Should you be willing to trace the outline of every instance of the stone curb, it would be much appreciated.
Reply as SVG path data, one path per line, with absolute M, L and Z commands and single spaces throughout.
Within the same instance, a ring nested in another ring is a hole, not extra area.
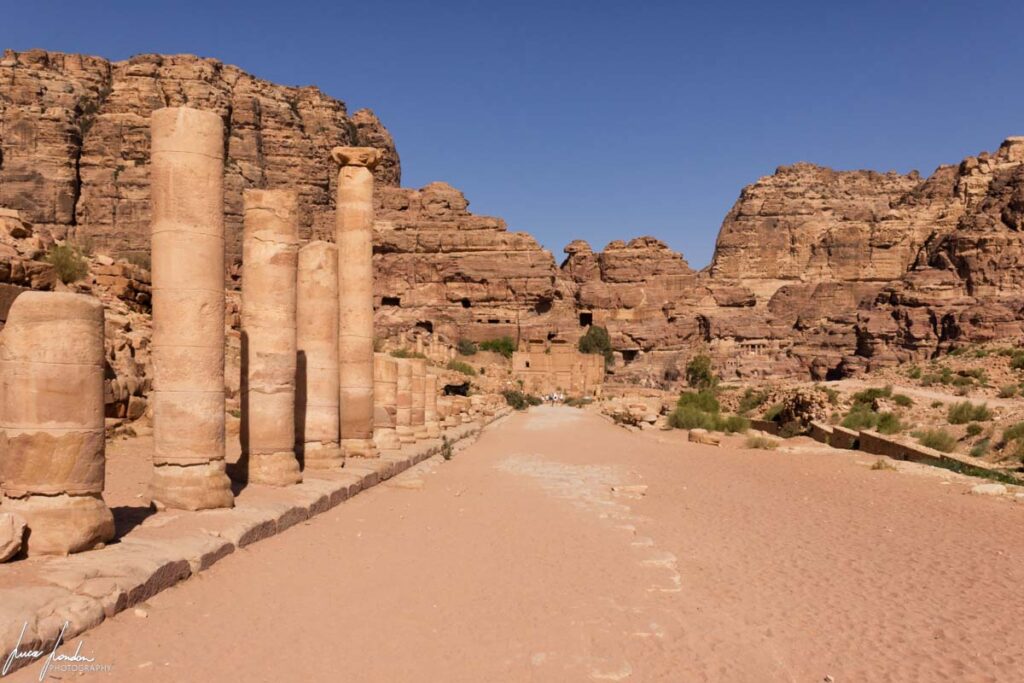
M 69 624 L 64 635 L 66 642 L 113 616 L 202 571 L 239 549 L 273 536 L 301 522 L 327 511 L 360 492 L 372 487 L 441 452 L 442 439 L 433 439 L 383 453 L 379 459 L 347 459 L 345 467 L 334 471 L 306 471 L 303 483 L 287 488 L 254 487 L 240 492 L 234 508 L 199 512 L 165 511 L 152 515 L 118 542 L 101 549 L 42 561 L 27 584 L 0 588 L 0 658 L 5 661 L 14 648 L 51 652 L 65 622 Z M 491 417 L 446 429 L 443 434 L 453 444 L 479 435 L 486 428 L 509 413 L 503 409 Z M 12 670 L 39 660 L 15 660 Z M 19 647 L 18 642 L 22 627 L 27 626 Z

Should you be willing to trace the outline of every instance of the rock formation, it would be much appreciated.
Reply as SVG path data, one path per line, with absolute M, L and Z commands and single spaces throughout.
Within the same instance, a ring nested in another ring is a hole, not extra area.
M 242 190 L 248 187 L 282 187 L 296 190 L 300 197 L 300 232 L 303 239 L 331 236 L 333 229 L 333 174 L 328 151 L 338 145 L 379 146 L 383 159 L 377 170 L 377 181 L 384 185 L 398 185 L 401 167 L 390 136 L 371 111 L 365 110 L 349 117 L 344 104 L 311 87 L 289 87 L 272 84 L 219 61 L 187 55 L 139 55 L 118 63 L 95 57 L 33 50 L 18 53 L 7 49 L 0 62 L 0 206 L 21 211 L 24 219 L 61 237 L 69 235 L 80 241 L 89 241 L 112 256 L 148 252 L 150 164 L 149 115 L 156 109 L 183 105 L 216 113 L 226 128 L 223 202 L 228 259 L 236 263 L 241 256 Z
M 926 358 L 965 342 L 1019 337 L 1024 331 L 1020 257 L 1024 210 L 1024 138 L 1008 138 L 998 150 L 936 169 L 931 175 L 832 170 L 804 162 L 784 167 L 745 188 L 723 222 L 711 266 L 695 273 L 682 257 L 653 236 L 613 242 L 598 252 L 580 239 L 568 245 L 561 265 L 527 233 L 508 231 L 500 218 L 474 215 L 461 191 L 438 181 L 419 189 L 399 188 L 400 164 L 391 135 L 369 110 L 348 115 L 344 105 L 312 88 L 279 87 L 209 58 L 145 55 L 121 62 L 39 51 L 7 52 L 0 61 L 0 222 L 9 235 L 30 230 L 37 245 L 11 252 L 0 229 L 0 284 L 53 289 L 56 277 L 41 257 L 55 238 L 91 239 L 104 256 L 146 257 L 145 227 L 151 215 L 148 115 L 155 108 L 183 104 L 217 113 L 225 125 L 224 211 L 230 274 L 237 275 L 243 190 L 250 187 L 286 187 L 298 192 L 300 239 L 334 239 L 332 220 L 337 185 L 327 151 L 338 145 L 376 148 L 381 158 L 374 170 L 374 302 L 377 335 L 390 338 L 414 330 L 446 341 L 491 339 L 506 335 L 521 341 L 574 343 L 590 324 L 607 326 L 616 352 L 615 381 L 673 384 L 688 356 L 704 349 L 725 376 L 785 375 L 835 377 L 908 360 Z M 135 337 L 117 357 L 117 381 L 108 382 L 108 410 L 119 415 L 144 408 L 146 351 L 137 331 L 122 330 Z M 145 276 L 113 262 L 92 277 L 131 306 L 145 308 L 149 294 Z

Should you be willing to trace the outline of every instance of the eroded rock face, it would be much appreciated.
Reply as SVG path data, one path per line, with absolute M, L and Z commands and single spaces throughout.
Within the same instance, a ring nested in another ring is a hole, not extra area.
M 91 239 L 103 255 L 148 256 L 150 151 L 148 116 L 155 108 L 182 104 L 219 113 L 225 125 L 224 216 L 229 277 L 238 278 L 243 188 L 292 188 L 299 194 L 300 238 L 332 240 L 336 177 L 330 151 L 333 146 L 373 147 L 381 154 L 374 173 L 375 334 L 388 338 L 418 327 L 448 341 L 500 338 L 575 342 L 591 323 L 608 327 L 616 353 L 615 379 L 657 386 L 674 382 L 690 354 L 707 350 L 725 376 L 805 375 L 822 379 L 931 355 L 957 343 L 1022 336 L 1021 237 L 1024 226 L 1024 138 L 1008 138 L 997 151 L 940 167 L 930 175 L 833 170 L 804 162 L 784 167 L 746 187 L 724 220 L 711 267 L 695 273 L 680 255 L 652 236 L 612 242 L 599 252 L 580 239 L 568 244 L 562 265 L 527 233 L 509 231 L 501 218 L 473 214 L 463 193 L 442 182 L 414 189 L 400 188 L 400 164 L 391 135 L 369 109 L 349 115 L 344 105 L 312 88 L 279 87 L 209 58 L 145 55 L 123 62 L 40 51 L 7 52 L 0 63 L 0 208 L 0 283 L 35 289 L 54 289 L 57 278 L 42 258 L 52 235 Z M 119 262 L 91 276 L 132 310 L 146 311 L 149 283 Z M 119 389 L 114 411 L 120 415 L 147 391 L 139 381 Z M 141 338 L 128 347 L 130 359 L 147 357 Z M 115 368 L 119 378 L 137 370 Z
M 270 83 L 220 61 L 187 55 L 138 55 L 120 63 L 99 58 L 34 50 L 17 53 L 8 49 L 0 60 L 0 206 L 19 210 L 26 220 L 61 237 L 69 232 L 113 254 L 148 253 L 149 197 L 149 114 L 159 108 L 182 105 L 216 112 L 224 121 L 226 134 L 224 200 L 227 253 L 230 263 L 240 260 L 243 189 L 253 187 L 290 188 L 300 194 L 300 230 L 302 238 L 330 236 L 333 223 L 333 170 L 329 152 L 336 145 L 378 146 L 384 156 L 376 177 L 383 185 L 398 185 L 401 165 L 390 135 L 373 113 L 365 109 L 349 117 L 345 105 L 312 87 L 288 87 Z

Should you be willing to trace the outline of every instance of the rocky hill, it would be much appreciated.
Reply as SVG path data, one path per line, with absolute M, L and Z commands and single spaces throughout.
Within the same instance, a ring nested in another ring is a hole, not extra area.
M 123 62 L 34 50 L 5 53 L 0 62 L 0 209 L 14 211 L 35 235 L 90 244 L 96 254 L 144 263 L 148 252 L 148 114 L 155 108 L 179 103 L 220 112 L 228 131 L 225 195 L 230 273 L 238 274 L 241 192 L 245 187 L 294 186 L 301 196 L 303 237 L 332 237 L 334 169 L 327 153 L 332 146 L 355 144 L 379 147 L 386 157 L 377 174 L 376 270 L 377 322 L 382 335 L 417 330 L 450 340 L 503 337 L 574 341 L 591 323 L 607 326 L 618 354 L 618 377 L 649 384 L 673 383 L 684 359 L 701 349 L 710 352 L 726 376 L 810 375 L 821 379 L 928 357 L 963 343 L 1020 338 L 1024 316 L 1022 231 L 1024 227 L 1024 138 L 1010 138 L 996 151 L 938 168 L 932 175 L 837 171 L 805 163 L 787 166 L 743 189 L 722 225 L 711 267 L 696 273 L 680 255 L 652 236 L 612 242 L 599 252 L 580 239 L 568 245 L 561 265 L 527 233 L 508 231 L 503 219 L 472 214 L 464 194 L 443 182 L 416 189 L 400 188 L 400 160 L 386 127 L 368 109 L 349 115 L 344 104 L 311 87 L 286 87 L 267 82 L 214 60 L 187 56 L 142 55 Z M 6 281 L 45 289 L 53 279 L 16 268 L 16 254 Z

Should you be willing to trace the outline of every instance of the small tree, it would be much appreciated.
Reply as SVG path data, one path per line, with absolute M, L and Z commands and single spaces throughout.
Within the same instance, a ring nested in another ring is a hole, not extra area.
M 471 356 L 477 354 L 477 344 L 470 340 L 466 339 L 460 339 L 457 346 L 458 354 L 465 356 Z
M 581 337 L 578 343 L 579 351 L 583 353 L 601 355 L 604 357 L 606 366 L 611 365 L 613 361 L 613 352 L 610 337 L 606 329 L 600 326 L 591 325 L 586 334 Z
M 686 378 L 689 385 L 697 389 L 705 389 L 713 387 L 716 383 L 716 379 L 713 373 L 710 358 L 706 355 L 701 354 L 692 358 L 686 366 Z

